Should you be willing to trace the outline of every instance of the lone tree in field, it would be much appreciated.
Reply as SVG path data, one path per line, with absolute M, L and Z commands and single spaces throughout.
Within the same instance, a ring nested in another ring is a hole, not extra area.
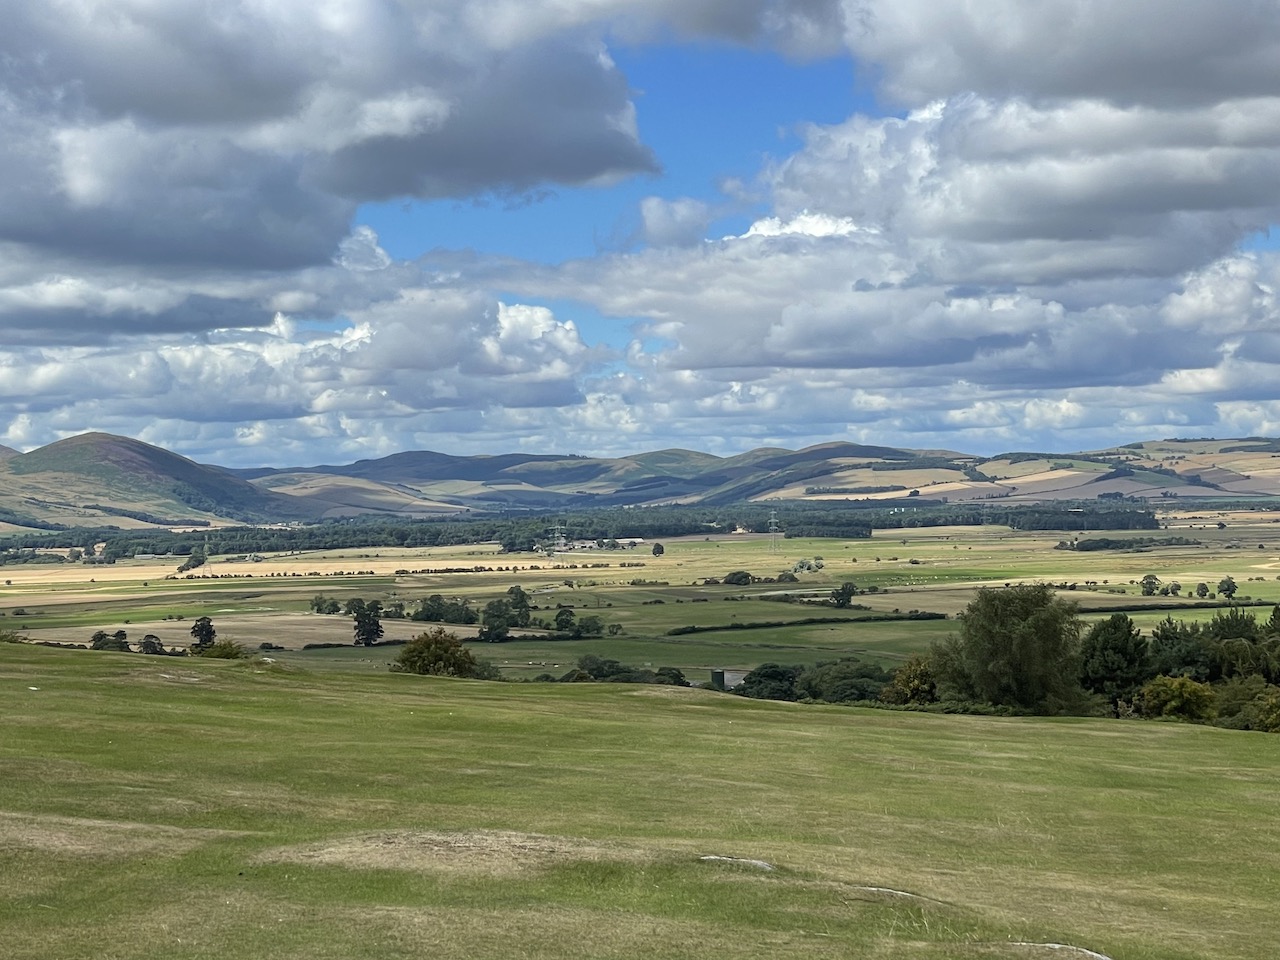
M 839 587 L 832 591 L 829 600 L 832 605 L 840 609 L 848 608 L 857 594 L 857 589 L 854 583 L 845 581 Z
M 391 667 L 392 672 L 403 672 L 423 675 L 446 676 L 469 678 L 490 678 L 493 669 L 466 649 L 457 635 L 437 626 L 419 635 L 407 643 Z
M 382 608 L 380 600 L 366 601 L 357 597 L 346 604 L 346 611 L 353 619 L 354 645 L 371 646 L 384 636 L 384 631 L 381 621 Z
M 1231 600 L 1237 591 L 1237 584 L 1231 576 L 1226 576 L 1219 582 L 1217 592 Z
M 983 702 L 1041 714 L 1065 713 L 1080 707 L 1085 696 L 1079 683 L 1081 622 L 1077 615 L 1077 606 L 1057 598 L 1052 588 L 1044 584 L 1026 584 L 1002 588 L 982 588 L 960 616 L 960 632 L 933 646 L 930 655 L 940 698 Z
M 202 616 L 195 621 L 190 631 L 193 641 L 191 648 L 192 652 L 199 654 L 212 647 L 216 639 L 216 632 L 210 618 L 206 616 Z
M 139 652 L 143 654 L 152 655 L 162 655 L 166 653 L 162 643 L 158 637 L 153 634 L 147 634 L 141 640 L 139 646 Z
M 507 591 L 513 625 L 519 627 L 528 627 L 531 620 L 531 605 L 528 593 L 520 585 L 512 585 Z
M 504 642 L 510 638 L 510 630 L 514 616 L 510 601 L 503 599 L 496 599 L 487 603 L 482 613 L 482 625 L 477 638 L 486 642 Z
M 557 613 L 555 617 L 554 624 L 556 630 L 562 633 L 569 633 L 573 631 L 575 627 L 576 616 L 573 610 L 568 608 L 561 608 Z
M 660 543 L 655 543 L 652 548 L 652 555 L 655 557 L 663 556 L 665 552 L 664 546 Z

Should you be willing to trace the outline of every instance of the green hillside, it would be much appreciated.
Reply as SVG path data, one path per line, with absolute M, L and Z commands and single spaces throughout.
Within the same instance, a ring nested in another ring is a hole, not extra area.
M 1000 499 L 1008 505 L 1128 497 L 1171 505 L 1191 499 L 1280 497 L 1280 456 L 1265 439 L 1148 441 L 1090 453 L 1013 452 L 985 458 L 945 451 L 918 451 L 837 441 L 795 450 L 768 446 L 726 458 L 676 448 L 613 458 L 598 458 L 549 452 L 459 456 L 429 451 L 409 451 L 347 465 L 229 470 L 201 464 L 139 441 L 90 432 L 0 460 L 0 523 L 15 527 L 183 524 L 193 520 L 253 522 L 343 518 L 367 513 L 421 518 L 470 511 L 483 514 L 679 504 L 717 506 L 774 500 L 835 505 L 842 501 L 868 501 L 895 492 L 937 502 L 959 503 Z
M 86 433 L 7 459 L 0 464 L 0 477 L 5 488 L 23 485 L 44 491 L 51 505 L 82 507 L 94 504 L 134 507 L 140 505 L 158 514 L 179 517 L 195 515 L 249 520 L 311 517 L 314 513 L 303 500 L 271 494 L 216 467 L 208 467 L 141 441 L 100 433 Z
M 0 941 L 9 960 L 211 960 L 575 958 L 904 958 L 908 960 L 1103 957 L 1119 960 L 1271 960 L 1280 935 L 1273 894 L 1280 858 L 1273 813 L 1280 777 L 1280 738 L 1175 724 L 939 716 L 751 701 L 704 691 L 620 686 L 499 684 L 401 676 L 283 672 L 276 666 L 0 646 L 0 871 Z

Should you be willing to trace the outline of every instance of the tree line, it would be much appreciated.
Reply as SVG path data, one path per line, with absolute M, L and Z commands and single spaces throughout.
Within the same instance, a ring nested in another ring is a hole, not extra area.
M 114 527 L 81 528 L 10 535 L 0 539 L 0 562 L 29 559 L 31 550 L 68 550 L 81 551 L 75 559 L 105 564 L 142 554 L 189 556 L 193 554 L 228 555 L 359 548 L 456 546 L 484 542 L 499 542 L 507 552 L 529 551 L 550 540 L 550 527 L 558 525 L 569 539 L 594 541 L 606 545 L 630 538 L 657 539 L 684 536 L 705 536 L 734 531 L 767 532 L 772 519 L 787 537 L 831 537 L 863 539 L 874 530 L 941 525 L 1007 525 L 1016 530 L 1104 530 L 1157 529 L 1159 525 L 1151 510 L 1100 505 L 1096 502 L 1049 507 L 997 507 L 981 504 L 943 504 L 920 501 L 911 506 L 886 507 L 883 501 L 851 501 L 815 505 L 772 500 L 768 505 L 667 506 L 632 509 L 607 508 L 513 516 L 482 515 L 445 519 L 357 518 L 294 526 L 242 526 L 176 533 L 163 530 L 127 531 Z M 92 548 L 104 543 L 100 554 Z
M 1085 626 L 1076 604 L 1060 598 L 1048 584 L 982 588 L 960 616 L 958 631 L 877 681 L 878 690 L 866 685 L 858 699 L 890 705 L 958 712 L 1052 715 L 1103 715 L 1210 723 L 1233 728 L 1280 732 L 1280 605 L 1263 621 L 1239 606 L 1226 607 L 1207 622 L 1187 622 L 1167 617 L 1146 636 L 1124 612 Z M 815 681 L 801 681 L 816 669 L 766 664 L 749 673 L 736 693 L 774 699 L 832 699 Z M 842 661 L 821 666 L 838 676 L 872 675 L 865 664 Z

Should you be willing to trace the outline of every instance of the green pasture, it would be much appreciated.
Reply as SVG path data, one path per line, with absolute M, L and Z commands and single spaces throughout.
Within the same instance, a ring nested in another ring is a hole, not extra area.
M 1085 955 L 1033 944 L 1070 945 L 1118 960 L 1271 960 L 1279 938 L 1280 830 L 1273 813 L 1280 784 L 1280 737 L 1138 721 L 975 718 L 758 702 L 696 690 L 629 686 L 502 684 L 55 650 L 5 643 L 0 646 L 0 943 L 11 960 L 236 960 L 360 960 L 364 958 L 908 958 L 912 960 L 1045 959 Z
M 880 662 L 891 668 L 954 629 L 953 621 L 900 622 L 881 623 L 818 624 L 747 631 L 727 630 L 673 637 L 628 635 L 574 640 L 562 640 L 520 637 L 500 644 L 470 642 L 468 646 L 477 655 L 493 662 L 505 676 L 527 680 L 547 672 L 557 677 L 569 671 L 581 656 L 593 655 L 640 667 L 674 666 L 684 671 L 692 682 L 706 682 L 713 668 L 750 669 L 764 662 L 811 665 L 819 661 L 853 656 Z M 367 672 L 385 672 L 399 652 L 397 647 L 362 648 L 341 647 L 324 649 L 273 651 L 269 655 L 280 662 L 312 670 L 352 669 Z M 395 621 L 395 635 L 418 633 L 430 625 Z
M 807 617 L 900 615 L 915 610 L 957 615 L 981 585 L 1032 580 L 1075 585 L 1067 594 L 1088 620 L 1124 605 L 1145 630 L 1168 615 L 1187 620 L 1208 619 L 1214 610 L 1168 610 L 1179 598 L 1142 598 L 1137 582 L 1148 573 L 1181 584 L 1184 597 L 1202 580 L 1212 588 L 1228 573 L 1238 581 L 1239 595 L 1280 603 L 1280 528 L 1266 517 L 1228 515 L 1222 530 L 1214 516 L 1169 516 L 1167 530 L 1105 533 L 1019 532 L 997 526 L 881 530 L 868 540 L 795 539 L 729 533 L 663 540 L 664 554 L 654 557 L 651 542 L 630 549 L 570 551 L 553 557 L 499 553 L 495 544 L 424 548 L 370 548 L 265 555 L 248 576 L 173 578 L 170 563 L 123 561 L 109 571 L 85 565 L 58 579 L 36 567 L 6 566 L 0 592 L 0 627 L 58 642 L 86 642 L 95 631 L 125 629 L 134 641 L 151 631 L 168 644 L 184 645 L 189 622 L 204 615 L 226 625 L 221 633 L 255 649 L 262 642 L 278 643 L 281 620 L 261 621 L 260 614 L 289 616 L 286 645 L 349 639 L 347 631 L 327 629 L 308 635 L 317 622 L 304 618 L 314 595 L 404 602 L 408 609 L 432 593 L 467 599 L 479 609 L 517 583 L 529 593 L 537 616 L 551 621 L 560 605 L 572 606 L 577 616 L 598 615 L 617 635 L 570 641 L 531 639 L 479 650 L 514 678 L 561 672 L 587 652 L 635 665 L 676 666 L 699 678 L 712 667 L 750 668 L 768 661 L 803 664 L 850 655 L 871 657 L 889 666 L 953 630 L 953 621 L 799 625 Z M 381 671 L 391 656 L 356 651 L 289 651 L 281 656 L 321 670 Z M 1053 549 L 1077 536 L 1124 538 L 1186 536 L 1200 543 L 1133 550 L 1084 552 Z M 782 593 L 818 601 L 847 580 L 868 591 L 855 600 L 869 611 L 837 610 L 814 603 L 777 603 Z M 707 584 L 738 569 L 766 579 L 790 571 L 803 560 L 797 583 Z M 755 630 L 726 630 L 670 638 L 668 631 L 685 626 L 719 627 L 768 622 L 792 623 Z M 388 636 L 411 636 L 426 626 L 387 620 Z M 213 557 L 203 573 L 237 570 L 224 557 Z M 306 572 L 337 565 L 343 572 L 313 576 Z M 378 564 L 382 573 L 353 574 Z

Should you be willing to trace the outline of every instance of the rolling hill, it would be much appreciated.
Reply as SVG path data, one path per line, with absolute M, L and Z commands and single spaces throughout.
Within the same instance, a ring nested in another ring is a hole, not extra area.
M 168 526 L 232 520 L 249 521 L 314 518 L 317 514 L 316 506 L 303 499 L 279 495 L 250 483 L 218 467 L 205 466 L 155 446 L 132 439 L 101 433 L 86 433 L 0 461 L 0 517 L 20 527 L 25 519 L 76 526 Z
M 747 501 L 865 502 L 889 504 L 914 495 L 928 501 L 998 500 L 1013 503 L 1131 497 L 1166 503 L 1203 498 L 1280 498 L 1280 441 L 1268 438 L 1184 439 L 1138 442 L 1104 450 L 1070 453 L 1015 451 L 992 457 L 835 442 L 800 449 L 763 448 L 726 458 L 690 450 L 668 449 L 615 458 L 519 453 L 484 456 L 457 456 L 431 451 L 410 451 L 344 465 L 231 470 L 202 464 L 138 440 L 89 432 L 23 454 L 0 447 L 0 531 L 42 528 L 52 525 L 141 527 L 236 522 L 298 521 L 366 515 L 445 517 L 464 512 L 680 504 L 716 505 Z

